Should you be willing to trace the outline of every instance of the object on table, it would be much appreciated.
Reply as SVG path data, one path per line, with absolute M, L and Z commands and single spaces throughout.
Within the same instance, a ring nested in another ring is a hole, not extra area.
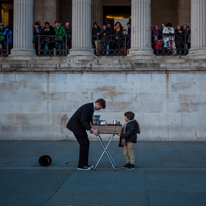
M 107 122 L 104 120 L 100 120 L 99 123 L 101 125 L 107 125 Z
M 51 165 L 52 161 L 51 157 L 47 155 L 44 155 L 40 157 L 39 160 L 39 164 L 42 166 L 47 166 Z
M 93 122 L 92 120 L 93 124 L 99 124 L 100 116 L 101 115 L 93 115 L 92 118 Z

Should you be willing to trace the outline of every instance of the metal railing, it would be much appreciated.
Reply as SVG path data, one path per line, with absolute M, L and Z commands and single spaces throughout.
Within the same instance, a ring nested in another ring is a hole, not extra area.
M 113 34 L 115 35 L 110 35 L 101 37 L 98 35 L 93 36 L 96 37 L 97 41 L 96 55 L 99 56 L 126 56 L 127 54 L 127 49 L 129 49 L 127 45 L 127 41 L 129 40 L 130 36 L 128 35 L 123 34 L 121 35 Z
M 5 37 L 7 38 L 5 39 L 0 39 L 0 56 L 2 56 L 6 57 L 10 54 L 10 50 L 12 49 L 9 43 L 9 38 L 13 38 L 13 35 L 8 35 L 8 33 Z
M 38 49 L 37 54 L 39 56 L 67 56 L 68 52 L 68 38 L 72 38 L 71 37 L 70 35 L 37 35 L 33 37 L 36 38 L 36 42 L 33 43 L 39 45 L 34 47 L 36 48 L 34 49 Z
M 186 55 L 190 52 L 189 51 L 187 40 L 189 36 L 189 34 L 188 33 L 184 33 L 182 34 L 157 34 L 153 35 L 153 36 L 154 41 L 152 43 L 152 47 L 154 51 L 154 54 L 158 56 L 173 56 L 178 55 L 183 56 L 181 55 Z

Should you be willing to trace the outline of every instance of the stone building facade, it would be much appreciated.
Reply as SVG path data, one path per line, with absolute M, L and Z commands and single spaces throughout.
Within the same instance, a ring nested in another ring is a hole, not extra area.
M 68 57 L 36 57 L 32 41 L 32 28 L 34 20 L 34 0 L 14 0 L 14 47 L 9 57 L 0 57 L 0 140 L 65 140 L 74 139 L 73 135 L 65 128 L 67 121 L 78 107 L 86 102 L 90 102 L 102 97 L 107 101 L 107 107 L 104 111 L 98 112 L 105 121 L 110 122 L 114 119 L 120 120 L 122 124 L 124 111 L 132 110 L 136 114 L 136 118 L 140 123 L 142 134 L 138 136 L 138 140 L 159 141 L 173 140 L 177 141 L 206 140 L 205 130 L 206 120 L 206 26 L 205 17 L 206 1 L 198 0 L 191 0 L 191 11 L 192 41 L 190 54 L 184 57 L 160 57 L 154 56 L 150 45 L 151 11 L 151 0 L 131 0 L 132 34 L 131 38 L 133 42 L 129 55 L 124 57 L 105 57 L 95 56 L 91 49 L 91 33 L 92 11 L 92 0 L 72 0 L 73 47 Z M 91 134 L 90 139 L 96 139 Z M 54 6 L 56 1 L 51 1 Z M 141 30 L 136 29 L 140 26 Z

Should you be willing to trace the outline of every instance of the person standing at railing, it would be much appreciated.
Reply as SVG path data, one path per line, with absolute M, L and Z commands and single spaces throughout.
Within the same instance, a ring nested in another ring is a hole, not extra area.
M 104 49 L 107 49 L 106 54 L 109 55 L 109 51 L 110 47 L 109 42 L 112 41 L 112 37 L 109 37 L 109 36 L 114 34 L 114 29 L 111 25 L 110 21 L 108 21 L 107 24 L 106 30 L 104 34 L 102 35 L 106 37 L 105 40 L 106 44 Z
M 164 48 L 166 48 L 170 50 L 173 55 L 176 53 L 176 48 L 174 40 L 175 35 L 174 37 L 174 33 L 175 34 L 174 28 L 173 28 L 171 23 L 167 23 L 166 25 L 167 26 L 163 28 L 163 32 L 161 33 L 166 34 L 168 35 L 163 35 L 164 44 Z
M 184 36 L 185 32 L 181 27 L 182 26 L 178 25 L 175 31 L 175 39 L 176 47 L 179 51 L 179 55 L 180 54 L 184 53 L 184 44 L 185 40 Z
M 100 39 L 100 37 L 99 37 L 101 29 L 100 28 L 97 24 L 96 22 L 93 23 L 92 34 L 93 40 L 96 50 L 96 55 L 98 55 L 100 50 L 101 50 Z M 98 36 L 98 41 L 97 38 L 97 34 Z
M 131 23 L 129 22 L 127 23 L 128 31 L 128 35 L 131 35 Z
M 64 37 L 66 34 L 66 32 L 63 26 L 60 22 L 61 21 L 56 20 L 55 23 L 55 28 L 54 26 L 55 34 L 56 35 L 58 35 L 58 37 L 55 37 L 56 45 L 56 49 L 63 49 L 63 45 Z
M 33 40 L 34 45 L 36 52 L 37 56 L 38 54 L 38 42 L 39 44 L 38 39 L 38 35 L 42 35 L 44 31 L 43 30 L 39 25 L 39 23 L 37 22 L 35 22 L 33 32 L 34 37 Z M 41 39 L 42 39 L 40 36 L 40 42 L 41 44 Z
M 3 34 L 6 38 L 7 40 L 7 35 L 9 35 L 8 40 L 8 42 L 9 48 L 7 48 L 7 51 L 9 49 L 9 51 L 6 52 L 9 53 L 13 47 L 13 39 L 11 35 L 13 34 L 11 30 L 10 30 L 8 25 L 7 27 L 6 25 L 5 30 Z
M 191 25 L 189 25 L 188 36 L 187 43 L 188 47 L 188 51 L 191 47 Z
M 128 33 L 126 29 L 124 29 L 121 36 L 121 46 L 120 55 L 126 55 L 126 50 L 129 49 L 130 49 L 131 45 L 131 41 L 129 41 Z
M 118 51 L 118 49 L 119 51 L 122 46 L 121 37 L 123 32 L 123 28 L 120 22 L 116 22 L 115 25 L 114 30 L 114 34 L 118 35 L 116 36 L 114 41 L 116 42 L 114 45 L 115 53 L 119 53 Z
M 53 26 L 51 26 L 49 22 L 45 22 L 44 33 L 44 35 L 48 35 L 45 37 L 44 36 L 45 41 L 44 42 L 44 48 L 47 50 L 51 50 L 50 51 L 55 47 L 55 44 L 52 42 L 52 38 L 48 36 L 54 35 L 55 35 L 55 32 Z M 48 51 L 46 52 L 49 53 Z
M 105 25 L 103 25 L 103 29 L 100 31 L 100 35 L 98 36 L 100 36 L 101 50 L 104 54 L 104 50 L 106 46 L 107 38 L 105 37 L 106 31 L 107 26 Z
M 162 37 L 162 33 L 159 29 L 157 25 L 156 24 L 153 28 L 151 35 L 151 39 L 152 47 L 154 51 L 154 54 L 157 54 L 157 48 L 158 50 L 162 49 L 162 43 L 161 41 Z
M 184 43 L 186 51 L 186 54 L 188 54 L 188 44 L 187 44 L 189 33 L 188 35 L 189 29 L 189 28 L 186 23 L 183 27 L 184 37 Z
M 162 23 L 161 25 L 162 31 L 163 33 L 163 29 L 167 26 L 165 26 L 165 23 Z
M 5 31 L 3 23 L 0 23 L 0 49 L 1 50 L 4 50 L 6 45 L 5 44 L 5 39 L 6 39 L 4 35 L 4 31 Z M 0 51 L 0 52 L 0 56 L 2 52 Z
M 69 51 L 72 47 L 72 29 L 69 22 L 68 21 L 65 25 L 65 28 L 67 36 L 67 51 L 69 54 Z

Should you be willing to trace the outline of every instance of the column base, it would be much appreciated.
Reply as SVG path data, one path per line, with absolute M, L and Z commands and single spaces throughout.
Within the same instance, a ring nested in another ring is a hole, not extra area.
M 35 57 L 36 55 L 36 51 L 33 49 L 12 49 L 11 51 L 11 55 L 10 53 L 9 57 L 24 57 L 22 58 L 29 57 Z
M 191 59 L 206 59 L 206 47 L 194 47 L 196 48 L 191 48 L 189 51 L 188 57 Z
M 140 47 L 142 48 L 133 48 L 129 50 L 129 52 L 128 56 L 138 56 L 148 58 L 154 56 L 155 56 L 153 52 L 152 48 L 144 48 Z
M 75 49 L 71 49 L 69 52 L 68 56 L 95 56 L 94 51 L 93 49 L 79 48 L 73 48 Z

